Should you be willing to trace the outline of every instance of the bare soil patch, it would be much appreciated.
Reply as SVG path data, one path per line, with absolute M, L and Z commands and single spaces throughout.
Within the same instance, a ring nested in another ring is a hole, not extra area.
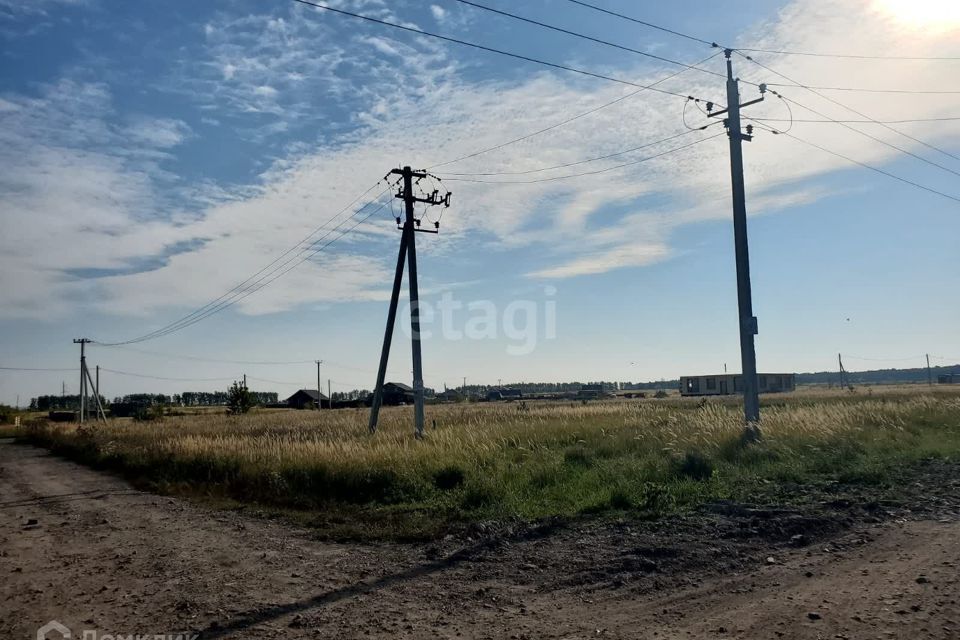
M 211 510 L 185 501 L 137 491 L 121 480 L 58 458 L 40 449 L 3 442 L 0 453 L 0 637 L 34 639 L 37 627 L 55 618 L 75 631 L 97 629 L 102 635 L 192 631 L 211 638 L 960 638 L 960 464 L 940 461 L 921 466 L 905 482 L 901 500 L 882 502 L 867 493 L 836 492 L 797 508 L 716 503 L 688 515 L 651 522 L 620 520 L 557 520 L 528 525 L 483 522 L 429 544 L 320 542 L 312 530 L 237 512 Z

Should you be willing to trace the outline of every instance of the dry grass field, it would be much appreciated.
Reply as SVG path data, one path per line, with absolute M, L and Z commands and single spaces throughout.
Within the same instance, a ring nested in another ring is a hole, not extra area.
M 436 535 L 451 526 L 483 520 L 534 519 L 625 511 L 652 517 L 720 499 L 803 501 L 804 487 L 848 483 L 895 488 L 897 471 L 922 459 L 960 457 L 960 389 L 911 386 L 848 391 L 813 389 L 764 398 L 762 443 L 741 445 L 741 413 L 735 399 L 704 401 L 685 399 L 438 405 L 427 408 L 427 437 L 421 442 L 412 437 L 411 407 L 385 409 L 378 434 L 367 433 L 367 410 L 301 411 L 258 411 L 238 417 L 219 414 L 173 417 L 157 422 L 114 421 L 77 430 L 76 425 L 49 424 L 31 427 L 25 435 L 35 442 L 93 466 L 114 470 L 151 489 L 290 513 L 336 535 L 408 537 Z

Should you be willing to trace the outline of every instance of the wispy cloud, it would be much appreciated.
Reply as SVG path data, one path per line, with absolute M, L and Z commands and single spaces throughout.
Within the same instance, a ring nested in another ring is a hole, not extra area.
M 267 15 L 223 16 L 197 28 L 197 41 L 166 75 L 165 90 L 203 108 L 204 121 L 118 114 L 108 85 L 67 79 L 44 86 L 35 97 L 11 93 L 0 97 L 2 220 L 21 233 L 0 239 L 3 286 L 12 293 L 3 312 L 30 315 L 50 312 L 35 293 L 86 300 L 114 314 L 148 313 L 166 307 L 201 304 L 219 295 L 293 244 L 399 163 L 428 166 L 509 140 L 622 96 L 625 88 L 536 69 L 517 81 L 470 81 L 452 61 L 457 53 L 438 44 L 367 29 L 344 35 L 340 23 L 298 10 Z M 622 268 L 636 268 L 672 257 L 671 234 L 684 225 L 729 217 L 729 172 L 725 137 L 651 161 L 595 175 L 535 184 L 484 184 L 454 181 L 452 173 L 529 171 L 611 153 L 685 131 L 680 119 L 682 100 L 644 92 L 582 120 L 489 154 L 437 168 L 454 193 L 454 206 L 444 217 L 443 236 L 422 250 L 433 259 L 483 247 L 506 252 L 523 249 L 529 277 L 540 280 L 582 277 Z M 383 296 L 395 239 L 386 210 L 329 250 L 238 305 L 245 313 L 267 313 L 319 301 L 378 299 Z M 790 4 L 775 21 L 743 33 L 744 42 L 777 43 L 810 50 L 959 54 L 960 45 L 945 36 L 922 39 L 869 9 L 809 0 Z M 809 180 L 849 166 L 843 161 L 780 136 L 761 134 L 747 148 L 748 211 L 753 215 L 813 202 L 832 193 Z M 246 186 L 230 187 L 170 175 L 164 161 L 185 141 L 203 141 L 203 126 L 214 126 L 251 139 L 275 140 L 279 146 L 263 146 L 272 160 Z M 953 80 L 950 65 L 769 58 L 802 81 L 869 86 L 948 87 Z M 841 100 L 875 117 L 954 115 L 960 105 L 955 95 L 890 97 L 842 93 Z M 897 157 L 897 152 L 835 125 L 796 123 L 794 133 L 866 162 L 882 165 Z M 721 102 L 722 86 L 709 77 L 687 72 L 663 86 Z M 524 175 L 550 177 L 629 161 L 721 130 L 717 128 L 604 162 Z M 948 143 L 960 135 L 956 123 L 903 125 L 912 135 Z M 795 88 L 782 91 L 834 117 L 850 117 L 842 108 Z M 417 82 L 399 93 L 396 78 L 408 58 L 417 59 Z M 770 98 L 750 115 L 787 118 L 784 104 Z M 771 74 L 738 59 L 738 74 L 749 80 L 772 81 Z M 646 83 L 661 77 L 645 67 L 623 67 L 617 73 Z M 869 132 L 920 152 L 918 145 L 872 125 Z M 391 15 L 384 2 L 350 2 L 376 15 Z M 516 176 L 490 176 L 488 180 L 515 180 Z M 166 195 L 172 181 L 177 198 Z

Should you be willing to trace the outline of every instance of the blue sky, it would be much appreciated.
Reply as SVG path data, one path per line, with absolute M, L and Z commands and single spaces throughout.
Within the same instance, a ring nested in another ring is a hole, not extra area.
M 287 0 L 141 3 L 98 0 L 0 0 L 3 75 L 0 79 L 0 284 L 0 367 L 67 368 L 76 366 L 75 336 L 118 342 L 152 332 L 226 292 L 298 243 L 398 165 L 433 165 L 508 141 L 622 97 L 634 89 L 328 14 Z M 567 125 L 492 152 L 434 169 L 455 194 L 438 236 L 418 235 L 422 297 L 434 307 L 445 297 L 463 305 L 446 333 L 437 318 L 424 345 L 425 383 L 434 387 L 526 380 L 649 380 L 739 367 L 727 148 L 723 135 L 651 161 L 590 176 L 530 184 L 458 183 L 456 174 L 511 173 L 478 179 L 499 182 L 607 168 L 722 132 L 686 132 L 681 117 L 684 99 L 645 91 Z M 838 351 L 848 354 L 848 369 L 923 365 L 922 353 L 960 361 L 956 267 L 960 238 L 960 205 L 784 137 L 763 132 L 744 148 L 759 363 L 761 370 L 804 371 L 832 368 Z M 372 387 L 398 239 L 388 205 L 308 261 L 228 309 L 181 331 L 125 349 L 91 346 L 89 363 L 102 365 L 105 394 L 219 388 L 246 372 L 254 388 L 288 393 L 315 380 L 317 357 L 337 390 Z M 762 48 L 920 56 L 960 56 L 960 15 L 930 0 L 661 3 L 596 0 L 599 5 L 715 41 Z M 453 1 L 338 0 L 336 7 L 644 84 L 678 71 L 675 66 L 516 22 Z M 795 135 L 917 183 L 960 197 L 960 161 L 877 125 L 850 125 L 943 166 L 939 169 L 837 124 L 794 122 Z M 881 61 L 756 54 L 757 60 L 801 82 L 832 87 L 959 90 L 955 61 Z M 559 0 L 517 3 L 487 0 L 489 5 L 691 64 L 716 53 L 707 47 Z M 886 94 L 833 91 L 827 95 L 873 118 L 895 120 L 960 117 L 960 94 Z M 76 388 L 75 372 L 0 372 L 0 403 Z M 960 119 L 890 125 L 951 154 L 960 154 Z M 689 70 L 660 85 L 671 91 L 723 102 L 723 79 Z M 798 87 L 781 92 L 831 118 L 858 119 L 857 114 Z M 391 379 L 410 379 L 408 334 L 398 329 L 391 360 Z M 680 133 L 685 136 L 638 152 L 549 172 L 519 173 L 615 153 Z M 754 82 L 784 81 L 738 57 L 737 75 Z M 789 118 L 784 102 L 771 98 L 749 112 L 756 117 Z M 194 381 L 157 380 L 121 375 L 118 371 Z M 821 118 L 793 104 L 795 119 Z M 723 73 L 722 55 L 702 66 Z M 705 122 L 688 104 L 688 122 Z M 743 84 L 745 101 L 757 91 Z M 490 308 L 494 324 L 480 322 Z

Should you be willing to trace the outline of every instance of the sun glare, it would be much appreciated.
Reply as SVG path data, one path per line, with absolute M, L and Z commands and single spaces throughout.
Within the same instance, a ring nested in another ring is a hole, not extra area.
M 909 27 L 942 32 L 960 28 L 960 0 L 875 0 L 875 6 L 883 13 L 894 18 Z

